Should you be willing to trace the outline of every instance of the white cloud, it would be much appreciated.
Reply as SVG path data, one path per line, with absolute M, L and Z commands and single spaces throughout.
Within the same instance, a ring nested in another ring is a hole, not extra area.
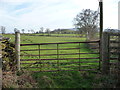
M 111 28 L 109 27 L 113 28 L 116 28 L 117 30 L 118 26 L 118 1 L 120 0 L 105 0 L 103 4 L 104 16 L 104 28 Z
M 39 29 L 39 27 L 52 28 L 52 29 L 57 28 L 69 28 L 73 27 L 73 25 L 72 21 L 75 16 L 83 9 L 85 9 L 89 8 L 93 10 L 97 10 L 98 8 L 99 3 L 98 0 L 1 0 L 0 2 L 5 4 L 4 5 L 3 8 L 1 5 L 0 10 L 0 20 L 4 21 L 2 22 L 0 22 L 0 25 L 4 25 L 7 26 L 8 30 L 13 30 L 14 27 L 16 27 L 20 29 L 24 28 L 27 29 Z M 117 28 L 117 1 L 119 0 L 104 0 L 104 28 L 110 27 L 115 28 Z M 26 7 L 20 8 L 21 9 L 16 9 L 17 6 L 19 6 L 27 4 L 27 3 L 31 4 Z
M 1 0 L 1 2 L 6 2 L 4 3 L 9 2 L 14 2 L 12 3 L 19 2 L 23 2 L 21 3 L 26 2 L 32 2 L 34 0 Z M 35 0 L 37 1 L 39 0 Z

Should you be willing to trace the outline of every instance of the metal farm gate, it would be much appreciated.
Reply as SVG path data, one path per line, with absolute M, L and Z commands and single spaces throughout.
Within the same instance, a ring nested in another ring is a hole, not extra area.
M 46 72 L 63 71 L 95 71 L 100 70 L 100 59 L 99 52 L 98 48 L 99 48 L 100 41 L 91 41 L 87 42 L 72 42 L 54 43 L 48 43 L 30 44 L 20 44 L 21 48 L 20 53 L 21 51 L 20 67 L 21 69 L 25 69 L 36 72 Z M 92 44 L 96 44 L 97 47 L 92 47 L 94 48 L 89 49 L 89 45 Z M 85 49 L 86 51 L 83 50 Z
M 114 30 L 116 31 L 104 31 L 102 35 L 102 39 L 99 41 L 78 42 L 71 42 L 53 43 L 47 43 L 29 44 L 20 44 L 20 34 L 18 33 L 16 33 L 16 44 L 15 42 L 16 49 L 15 47 L 16 53 L 16 58 L 18 65 L 18 70 L 22 69 L 26 69 L 32 71 L 39 72 L 39 71 L 43 72 L 62 71 L 94 71 L 101 70 L 103 74 L 108 74 L 113 72 L 118 72 L 120 67 L 120 31 Z M 91 48 L 89 48 L 89 46 L 94 46 Z M 21 46 L 21 51 L 20 49 Z M 97 47 L 94 47 L 95 46 Z

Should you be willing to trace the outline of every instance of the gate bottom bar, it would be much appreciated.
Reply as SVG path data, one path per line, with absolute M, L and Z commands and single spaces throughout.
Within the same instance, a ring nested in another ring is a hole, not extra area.
M 64 62 L 60 62 L 59 64 L 67 64 L 80 63 L 98 63 L 100 61 L 86 61 L 82 62 L 66 62 L 68 63 Z M 50 62 L 38 62 L 34 63 L 19 63 L 22 64 L 56 64 L 58 63 Z
M 72 55 L 85 54 L 99 54 L 99 52 L 97 53 L 76 53 L 64 54 L 58 54 L 61 55 Z M 56 54 L 43 54 L 41 55 L 40 56 L 47 56 L 58 55 Z M 19 55 L 22 56 L 38 56 L 40 55 Z
M 66 71 L 99 71 L 96 69 L 83 69 L 81 70 L 49 70 L 37 71 L 30 71 L 33 72 L 53 72 Z
M 46 60 L 44 61 L 51 60 L 58 60 L 57 58 L 55 59 L 21 59 L 21 61 L 37 61 Z M 75 59 L 99 59 L 101 57 L 94 57 L 92 58 L 59 58 L 59 60 L 67 60 L 70 59 L 70 60 Z

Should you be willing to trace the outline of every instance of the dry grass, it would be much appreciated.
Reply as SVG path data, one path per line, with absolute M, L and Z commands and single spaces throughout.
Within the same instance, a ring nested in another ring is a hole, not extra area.
M 3 72 L 3 75 L 2 80 L 3 78 L 2 83 L 2 87 L 5 88 L 33 88 L 37 87 L 36 81 L 34 80 L 30 74 L 31 73 L 25 72 L 16 72 L 18 73 L 12 72 Z

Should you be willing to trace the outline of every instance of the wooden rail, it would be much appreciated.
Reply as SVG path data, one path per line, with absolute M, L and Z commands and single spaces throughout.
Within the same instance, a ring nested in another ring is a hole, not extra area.
M 103 74 L 108 74 L 106 75 L 110 74 L 110 73 L 113 68 L 116 72 L 117 71 L 119 71 L 120 69 L 120 32 L 116 32 L 116 30 L 113 32 L 103 32 L 102 43 L 102 47 L 101 45 L 102 49 L 102 55 L 101 53 L 102 57 L 102 70 Z M 117 68 L 114 68 L 115 67 L 119 67 L 118 68 L 117 70 L 115 70 Z M 113 65 L 115 66 L 113 67 Z M 112 65 L 112 68 L 111 66 Z

